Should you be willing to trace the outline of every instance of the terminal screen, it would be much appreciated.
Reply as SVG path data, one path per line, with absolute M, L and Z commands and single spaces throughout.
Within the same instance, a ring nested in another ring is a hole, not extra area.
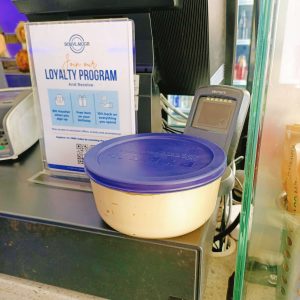
M 209 97 L 199 97 L 198 103 L 192 124 L 192 127 L 208 130 L 221 133 L 226 133 L 229 129 L 234 113 L 236 105 L 236 101 L 229 99 Z

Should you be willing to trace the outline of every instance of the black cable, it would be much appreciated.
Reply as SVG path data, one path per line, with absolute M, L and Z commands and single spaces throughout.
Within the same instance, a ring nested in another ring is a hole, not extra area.
M 240 213 L 239 213 L 235 220 L 229 225 L 226 229 L 215 236 L 213 241 L 215 242 L 222 239 L 223 238 L 227 235 L 231 233 L 236 227 L 239 223 L 240 219 Z
M 182 134 L 184 133 L 180 131 L 165 125 L 167 128 L 175 132 L 175 133 Z
M 183 132 L 175 129 L 172 129 L 178 134 L 183 134 Z
M 226 297 L 226 300 L 232 300 L 233 298 L 234 282 L 235 277 L 235 273 L 234 271 L 230 277 L 229 277 L 228 281 L 228 285 Z
M 164 124 L 163 126 L 163 130 L 164 129 L 169 132 L 177 134 L 181 134 L 184 133 L 180 131 L 170 127 Z
M 177 133 L 165 127 L 162 128 L 169 133 L 176 134 L 177 134 Z

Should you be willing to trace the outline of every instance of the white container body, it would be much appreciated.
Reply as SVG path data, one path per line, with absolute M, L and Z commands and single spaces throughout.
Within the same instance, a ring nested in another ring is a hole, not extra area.
M 106 223 L 116 230 L 127 235 L 145 238 L 169 238 L 186 234 L 198 228 L 208 220 L 214 211 L 217 200 L 221 177 L 218 179 L 206 185 L 201 187 L 183 191 L 169 193 L 155 194 L 138 194 L 120 191 L 111 189 L 98 184 L 91 180 L 93 192 L 98 212 Z

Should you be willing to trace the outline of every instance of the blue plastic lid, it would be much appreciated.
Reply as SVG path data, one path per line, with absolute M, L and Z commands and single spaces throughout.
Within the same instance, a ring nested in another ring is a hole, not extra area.
M 223 150 L 217 145 L 204 139 L 186 135 L 157 133 L 149 133 L 147 134 L 140 134 L 123 136 L 109 140 L 95 146 L 87 152 L 84 159 L 85 169 L 90 178 L 97 183 L 106 187 L 118 190 L 137 193 L 161 193 L 172 192 L 191 189 L 205 185 L 221 177 L 226 167 L 226 156 Z

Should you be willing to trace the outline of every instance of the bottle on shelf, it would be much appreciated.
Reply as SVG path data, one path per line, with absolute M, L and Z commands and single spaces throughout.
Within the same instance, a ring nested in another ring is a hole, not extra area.
M 234 73 L 234 79 L 237 80 L 247 80 L 248 71 L 248 67 L 246 57 L 245 55 L 240 55 L 237 60 L 237 63 L 235 64 Z
M 248 39 L 249 37 L 248 32 L 249 34 L 248 25 L 248 20 L 247 16 L 246 11 L 247 10 L 243 9 L 241 15 L 239 19 L 238 28 L 238 38 L 241 39 Z

